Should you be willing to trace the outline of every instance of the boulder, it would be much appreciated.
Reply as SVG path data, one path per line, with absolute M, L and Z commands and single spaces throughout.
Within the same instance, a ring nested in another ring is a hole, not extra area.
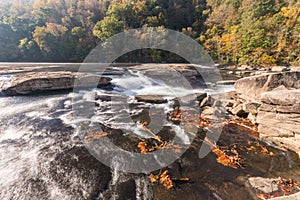
M 192 94 L 181 97 L 175 97 L 177 98 L 173 99 L 174 103 L 174 107 L 180 107 L 182 105 L 187 106 L 191 106 L 195 105 L 196 102 L 200 102 L 205 98 L 207 97 L 207 93 L 194 93 L 196 94 Z
M 215 100 L 213 97 L 209 96 L 208 96 L 204 98 L 199 105 L 201 109 L 202 108 L 206 106 L 212 106 L 214 104 Z
M 235 83 L 235 88 L 236 90 L 243 98 L 248 99 L 253 101 L 257 101 L 259 98 L 261 93 L 265 92 L 270 91 L 282 85 L 289 89 L 293 88 L 295 89 L 299 89 L 300 87 L 300 71 L 295 71 L 297 72 L 292 72 L 276 73 L 264 75 L 253 76 L 240 79 Z
M 168 101 L 161 96 L 157 95 L 136 95 L 135 98 L 138 102 L 154 103 L 158 104 L 165 103 Z
M 58 72 L 31 72 L 20 74 L 14 76 L 12 81 L 6 83 L 1 87 L 2 91 L 7 95 L 21 95 L 44 91 L 64 90 L 68 90 L 73 88 L 76 82 L 76 86 L 85 88 L 86 87 L 94 87 L 96 82 L 99 81 L 97 87 L 101 86 L 105 86 L 110 84 L 111 78 L 106 77 L 102 77 L 98 75 L 89 74 L 85 73 L 79 73 L 71 72 L 62 71 Z

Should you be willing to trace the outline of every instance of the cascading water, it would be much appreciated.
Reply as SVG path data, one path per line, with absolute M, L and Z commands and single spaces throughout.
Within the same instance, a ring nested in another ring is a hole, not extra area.
M 72 116 L 71 103 L 72 94 L 63 93 L 57 94 L 45 94 L 39 95 L 15 97 L 1 96 L 0 101 L 1 106 L 0 119 L 0 199 L 99 199 L 108 197 L 112 199 L 120 199 L 120 192 L 117 188 L 121 183 L 131 179 L 134 180 L 135 189 L 134 191 L 136 199 L 151 199 L 151 193 L 147 178 L 142 175 L 119 174 L 116 166 L 111 170 L 89 155 L 74 132 L 74 120 Z M 160 81 L 146 76 L 142 72 L 129 71 L 123 77 L 113 76 L 114 89 L 112 91 L 98 90 L 98 94 L 104 94 L 112 96 L 121 96 L 129 102 L 134 102 L 133 96 L 139 94 L 156 94 L 163 95 L 169 98 L 174 96 L 174 92 L 183 95 L 194 93 L 183 88 L 171 88 Z M 165 114 L 171 109 L 169 103 L 159 105 L 143 104 L 132 110 L 125 109 L 114 113 L 110 110 L 111 106 L 108 101 L 99 101 L 100 105 L 105 111 L 96 112 L 90 121 L 98 121 L 111 128 L 128 130 L 133 134 L 144 139 L 151 137 L 135 123 L 122 123 L 122 111 L 132 115 L 138 115 L 143 108 L 149 107 L 153 110 L 160 110 Z M 9 80 L 12 76 L 4 76 L 2 80 Z

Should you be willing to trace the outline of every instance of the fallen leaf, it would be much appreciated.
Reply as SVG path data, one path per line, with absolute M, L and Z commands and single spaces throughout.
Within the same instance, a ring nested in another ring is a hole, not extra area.
M 142 154 L 147 154 L 149 152 L 147 148 L 147 143 L 144 141 L 140 142 L 139 142 L 137 146 L 140 150 Z

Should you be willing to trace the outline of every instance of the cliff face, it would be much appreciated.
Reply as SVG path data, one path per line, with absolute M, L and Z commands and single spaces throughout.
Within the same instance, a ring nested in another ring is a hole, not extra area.
M 237 81 L 235 85 L 237 93 L 235 101 L 230 109 L 231 113 L 238 115 L 244 113 L 252 122 L 257 124 L 260 135 L 262 137 L 288 147 L 294 150 L 299 154 L 300 152 L 300 71 L 293 72 L 287 72 L 275 73 L 263 75 L 244 78 Z

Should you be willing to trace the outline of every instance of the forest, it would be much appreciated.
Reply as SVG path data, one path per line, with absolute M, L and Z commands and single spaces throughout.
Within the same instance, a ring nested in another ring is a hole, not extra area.
M 277 65 L 300 65 L 300 1 L 294 0 L 11 0 L 1 0 L 0 5 L 0 61 L 5 62 L 82 62 L 92 49 L 106 39 L 115 34 L 130 29 L 144 27 L 163 27 L 181 32 L 193 38 L 206 49 L 214 60 L 220 64 L 232 64 L 239 65 L 243 64 L 261 67 Z M 173 55 L 154 49 L 145 51 L 152 55 L 146 60 L 140 59 L 141 54 L 136 52 L 136 60 L 124 60 L 129 62 L 182 62 Z

